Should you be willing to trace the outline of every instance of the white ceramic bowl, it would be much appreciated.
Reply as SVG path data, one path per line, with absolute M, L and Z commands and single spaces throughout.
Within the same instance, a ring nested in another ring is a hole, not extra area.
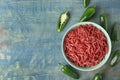
M 106 63 L 110 56 L 111 52 L 111 46 L 112 48 L 111 43 L 111 41 L 109 36 L 107 32 L 99 25 L 93 22 L 82 22 L 75 24 L 70 27 L 66 32 L 63 37 L 62 42 L 62 52 L 65 59 L 68 63 L 69 64 L 76 69 L 83 71 L 90 71 L 95 70 L 101 67 Z M 64 40 L 67 33 L 72 29 L 80 25 L 85 25 L 86 24 L 91 24 L 102 31 L 106 37 L 107 38 L 108 48 L 108 52 L 105 56 L 103 60 L 98 64 L 94 66 L 90 67 L 79 67 L 77 66 L 69 60 L 66 56 L 63 48 L 64 44 Z

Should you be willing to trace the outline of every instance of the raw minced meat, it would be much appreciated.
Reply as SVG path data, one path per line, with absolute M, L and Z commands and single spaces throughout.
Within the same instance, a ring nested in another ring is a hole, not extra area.
M 107 40 L 103 32 L 97 28 L 95 27 L 91 24 L 87 24 L 85 25 L 80 25 L 75 28 L 73 28 L 73 29 L 69 31 L 65 37 L 64 42 L 64 49 L 66 57 L 72 62 L 76 65 L 78 66 L 85 67 L 89 67 L 94 66 L 101 62 L 107 53 L 108 51 L 108 47 Z

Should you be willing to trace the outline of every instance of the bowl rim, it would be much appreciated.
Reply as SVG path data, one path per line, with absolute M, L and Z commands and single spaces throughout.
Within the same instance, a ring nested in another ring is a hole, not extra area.
M 91 71 L 101 68 L 108 60 L 110 56 L 112 47 L 111 42 L 110 36 L 108 34 L 105 29 L 96 23 L 94 22 L 87 21 L 85 22 L 80 22 L 73 25 L 69 28 L 68 29 L 64 34 L 62 40 L 62 47 L 61 45 L 62 49 L 62 54 L 65 59 L 69 65 L 70 65 L 74 68 L 81 71 Z M 105 56 L 101 62 L 94 66 L 85 68 L 85 67 L 76 66 L 75 64 L 70 61 L 69 62 L 69 58 L 68 60 L 65 54 L 63 46 L 64 48 L 64 40 L 67 33 L 72 29 L 79 26 L 80 25 L 85 25 L 86 24 L 91 24 L 102 31 L 103 32 L 107 39 L 108 47 L 108 49 L 109 47 L 108 52 Z

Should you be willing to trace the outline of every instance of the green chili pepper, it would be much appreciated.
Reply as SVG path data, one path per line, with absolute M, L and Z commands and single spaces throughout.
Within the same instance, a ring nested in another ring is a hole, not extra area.
M 80 22 L 86 21 L 90 19 L 95 13 L 96 12 L 95 7 L 88 7 L 82 15 L 80 19 Z
M 110 65 L 111 67 L 115 66 L 118 62 L 118 60 L 120 56 L 120 50 L 116 50 L 114 54 L 113 53 L 112 57 L 110 61 Z
M 96 73 L 93 78 L 92 80 L 102 80 L 102 75 L 100 73 Z
M 100 24 L 107 32 L 108 29 L 107 18 L 105 14 L 103 13 L 101 14 L 100 15 Z
M 60 32 L 62 31 L 68 22 L 70 18 L 70 14 L 69 11 L 66 11 L 62 13 L 61 14 L 59 18 L 58 27 L 57 31 Z
M 88 7 L 90 0 L 83 0 L 84 3 L 83 4 L 85 8 Z
M 75 79 L 79 79 L 79 75 L 74 71 L 67 65 L 64 65 L 60 63 L 58 64 L 61 66 L 61 70 L 62 72 L 70 77 L 71 77 Z
M 111 37 L 112 42 L 113 41 L 117 41 L 120 40 L 120 28 L 119 24 L 115 22 L 113 26 L 112 27 L 111 36 L 110 34 Z

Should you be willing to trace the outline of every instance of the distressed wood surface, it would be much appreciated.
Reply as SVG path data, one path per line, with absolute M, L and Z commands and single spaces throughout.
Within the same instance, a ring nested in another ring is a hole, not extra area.
M 80 17 L 85 10 L 82 0 L 0 0 L 0 80 L 74 80 L 67 76 L 62 73 L 58 65 L 59 62 L 67 64 L 62 55 L 61 46 L 61 44 L 62 38 L 67 29 L 72 25 L 78 22 L 80 18 Z M 88 6 L 96 5 L 97 7 L 97 13 L 95 17 L 90 20 L 99 24 L 99 14 L 103 11 L 107 14 L 109 25 L 110 27 L 116 20 L 120 25 L 120 0 L 90 0 L 90 5 Z M 119 64 L 113 68 L 109 67 L 108 63 L 106 63 L 103 67 L 98 70 L 90 72 L 83 72 L 79 71 L 81 78 L 78 80 L 91 80 L 95 73 L 99 71 L 104 69 L 104 80 L 120 80 L 120 64 Z M 70 10 L 71 16 L 71 18 L 65 29 L 60 33 L 57 32 L 57 24 L 60 13 L 61 13 L 66 10 Z M 120 48 L 120 41 L 115 43 L 115 48 L 114 46 L 113 51 Z

